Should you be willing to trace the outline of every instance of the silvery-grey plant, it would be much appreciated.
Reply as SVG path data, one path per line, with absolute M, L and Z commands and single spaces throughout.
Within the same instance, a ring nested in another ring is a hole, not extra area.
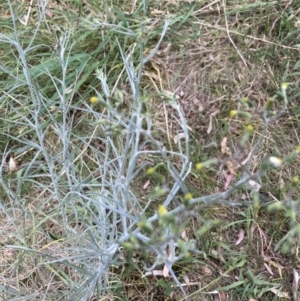
M 245 172 L 235 185 L 223 192 L 210 195 L 186 199 L 188 204 L 178 203 L 176 196 L 181 193 L 186 196 L 189 192 L 185 182 L 192 169 L 189 154 L 189 132 L 185 117 L 175 94 L 164 99 L 174 110 L 182 136 L 177 143 L 178 151 L 170 150 L 153 136 L 151 116 L 144 110 L 145 102 L 141 82 L 144 65 L 155 55 L 168 29 L 171 20 L 166 19 L 157 46 L 144 58 L 143 40 L 140 36 L 127 53 L 117 37 L 116 40 L 130 89 L 130 96 L 117 93 L 117 98 L 129 97 L 131 102 L 128 110 L 121 112 L 111 103 L 111 98 L 117 90 L 106 81 L 109 71 L 103 66 L 94 69 L 95 75 L 99 81 L 101 89 L 93 89 L 94 97 L 104 106 L 102 110 L 97 110 L 85 100 L 78 103 L 71 102 L 76 98 L 75 92 L 88 62 L 88 57 L 80 63 L 71 82 L 68 76 L 70 63 L 74 58 L 72 54 L 74 30 L 60 30 L 53 54 L 61 67 L 60 76 L 54 76 L 47 65 L 31 66 L 28 60 L 29 54 L 39 46 L 33 45 L 45 12 L 46 2 L 39 10 L 40 19 L 30 42 L 25 48 L 18 31 L 16 12 L 9 1 L 14 31 L 12 36 L 0 35 L 0 42 L 8 44 L 15 49 L 16 59 L 19 64 L 19 72 L 15 72 L 2 65 L 0 67 L 3 72 L 15 78 L 15 83 L 0 100 L 3 100 L 21 88 L 28 94 L 23 97 L 29 99 L 29 110 L 25 113 L 21 110 L 15 109 L 12 102 L 10 109 L 20 116 L 19 126 L 29 128 L 32 137 L 6 135 L 23 146 L 16 150 L 20 153 L 29 150 L 34 154 L 31 162 L 15 180 L 5 178 L 4 164 L 10 152 L 9 145 L 5 148 L 2 158 L 0 183 L 8 200 L 0 200 L 0 208 L 15 229 L 19 244 L 12 245 L 11 248 L 21 250 L 33 256 L 42 256 L 44 266 L 61 264 L 73 269 L 79 276 L 70 286 L 69 291 L 62 293 L 64 300 L 90 300 L 93 294 L 101 295 L 109 284 L 109 267 L 120 263 L 122 251 L 129 241 L 133 247 L 156 253 L 156 260 L 152 266 L 145 269 L 151 270 L 164 263 L 177 285 L 185 292 L 171 266 L 178 260 L 185 256 L 184 252 L 178 252 L 180 241 L 173 230 L 174 216 L 180 215 L 184 217 L 195 214 L 192 206 L 199 204 L 198 210 L 217 202 L 230 205 L 238 203 L 229 200 L 232 194 L 251 180 L 259 178 L 266 169 L 255 174 L 250 172 L 251 160 L 262 144 L 263 134 L 258 141 L 244 167 Z M 150 167 L 146 163 L 140 164 L 138 159 L 149 156 L 154 156 L 166 165 L 170 180 L 170 186 L 161 205 L 166 210 L 164 215 L 154 210 L 150 216 L 148 211 L 153 200 L 149 198 L 146 204 L 142 204 L 134 188 L 135 180 Z M 26 242 L 26 223 L 30 214 L 36 214 L 47 207 L 51 202 L 51 208 L 41 223 L 55 215 L 61 218 L 63 235 L 66 239 L 68 245 L 62 245 L 64 256 L 56 251 L 43 252 L 32 248 Z M 47 195 L 39 201 L 38 208 L 29 213 L 21 196 L 22 185 L 28 180 Z M 41 75 L 46 76 L 51 83 L 55 92 L 55 111 L 34 78 Z M 89 116 L 91 130 L 87 135 L 78 134 L 73 128 L 76 110 Z M 79 170 L 86 162 L 82 159 L 88 151 L 93 154 L 88 156 L 94 161 L 94 168 L 89 175 L 82 175 Z M 280 115 L 287 107 L 286 96 L 283 92 L 284 101 L 282 110 L 273 117 L 268 117 L 268 108 L 261 114 L 265 130 L 273 119 Z M 155 241 L 155 228 L 147 234 L 142 227 L 148 222 L 152 225 L 157 223 L 162 240 Z M 58 142 L 57 148 L 51 149 L 46 145 L 45 137 L 52 133 Z M 199 252 L 192 241 L 186 244 L 186 251 Z M 86 26 L 93 25 L 95 30 L 106 24 L 94 20 Z M 22 227 L 16 222 L 19 210 L 22 214 Z M 123 28 L 121 34 L 136 34 Z M 211 164 L 218 164 L 221 160 L 212 160 Z M 33 295 L 27 294 L 26 298 L 32 301 Z M 94 145 L 94 140 L 101 146 L 101 150 Z M 143 147 L 151 143 L 151 150 Z M 36 169 L 36 161 L 43 163 Z M 175 165 L 171 157 L 177 157 Z M 139 60 L 134 56 L 139 52 Z M 59 297 L 53 295 L 52 300 Z M 118 31 L 120 27 L 113 27 Z

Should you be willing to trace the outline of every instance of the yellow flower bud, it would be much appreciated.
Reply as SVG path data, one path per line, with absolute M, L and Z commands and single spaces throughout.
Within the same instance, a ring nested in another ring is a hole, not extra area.
M 158 209 L 158 213 L 160 216 L 164 216 L 168 214 L 168 212 L 165 206 L 163 205 L 159 205 Z
M 252 125 L 247 125 L 246 129 L 248 132 L 252 132 L 254 129 Z
M 196 164 L 196 168 L 197 170 L 201 170 L 206 167 L 209 167 L 218 163 L 218 160 L 216 159 L 210 159 L 201 163 L 200 162 Z
M 203 164 L 201 163 L 197 163 L 196 165 L 196 169 L 199 170 L 201 170 L 203 168 Z
M 99 98 L 95 96 L 92 96 L 90 99 L 90 101 L 92 104 L 98 102 Z
M 184 197 L 185 201 L 189 202 L 193 197 L 191 193 L 186 193 Z
M 155 173 L 155 169 L 153 167 L 149 167 L 151 168 L 148 168 L 146 173 L 149 175 L 153 175 Z
M 299 183 L 299 177 L 295 176 L 292 178 L 292 185 L 295 186 Z
M 237 115 L 237 111 L 235 110 L 231 110 L 230 113 L 230 117 L 232 118 L 236 116 Z

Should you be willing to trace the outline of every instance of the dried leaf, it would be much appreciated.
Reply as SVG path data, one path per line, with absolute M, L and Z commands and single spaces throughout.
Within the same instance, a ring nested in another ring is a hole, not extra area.
M 235 174 L 233 163 L 230 161 L 228 161 L 226 162 L 228 170 L 230 174 L 235 175 L 236 173 Z
M 293 300 L 297 301 L 298 299 L 299 301 L 298 294 L 298 288 L 299 280 L 299 276 L 298 272 L 294 269 L 293 270 L 293 277 L 292 290 L 292 294 Z
M 220 292 L 216 290 L 213 291 L 205 292 L 205 294 L 214 295 L 215 295 L 213 299 L 216 300 L 222 301 L 226 301 L 227 299 L 227 297 L 224 291 L 220 291 Z M 218 295 L 219 298 L 218 299 L 216 295 Z
M 227 190 L 228 186 L 229 186 L 231 181 L 233 178 L 233 174 L 229 174 L 231 173 L 227 174 L 226 179 L 224 186 L 224 190 Z
M 220 291 L 219 293 L 220 301 L 226 301 L 227 299 L 227 297 L 224 291 Z
M 151 14 L 154 15 L 164 15 L 165 13 L 165 11 L 159 10 L 151 10 Z
M 217 250 L 213 249 L 211 249 L 210 254 L 211 255 L 216 258 L 218 258 L 218 254 Z
M 221 111 L 217 110 L 216 111 L 210 114 L 209 117 L 209 125 L 207 130 L 207 134 L 210 134 L 212 130 L 212 123 L 213 119 L 212 118 L 216 116 L 216 115 Z
M 202 266 L 201 269 L 203 273 L 201 274 L 208 275 L 212 275 L 212 270 L 205 266 Z
M 278 272 L 281 278 L 282 278 L 282 271 L 284 268 L 283 266 L 271 260 L 269 260 L 270 265 L 271 265 L 278 269 Z
M 9 168 L 9 172 L 12 172 L 16 170 L 17 169 L 17 165 L 13 156 L 11 154 L 8 165 Z
M 221 142 L 220 144 L 221 146 L 221 152 L 223 155 L 232 156 L 232 152 L 231 152 L 229 147 L 227 145 L 227 137 L 224 137 Z
M 209 118 L 209 125 L 207 130 L 207 134 L 210 134 L 212 130 L 212 115 L 210 115 Z
M 46 9 L 45 11 L 45 15 L 51 18 L 53 17 L 53 14 L 50 10 Z
M 299 274 L 294 268 L 293 271 L 293 287 L 297 288 L 298 287 L 299 279 Z
M 254 221 L 251 225 L 249 233 L 249 240 L 252 241 L 254 235 L 254 231 L 256 230 L 257 225 Z
M 238 240 L 236 241 L 235 245 L 238 245 L 243 241 L 245 232 L 242 228 L 240 228 L 238 236 Z
M 254 191 L 258 191 L 257 192 L 260 190 L 261 186 L 258 182 L 251 180 L 248 181 L 249 187 L 250 189 Z
M 271 269 L 267 264 L 268 263 L 264 263 L 264 265 L 268 271 L 273 277 L 274 275 L 274 274 Z
M 283 292 L 275 288 L 271 288 L 270 291 L 276 295 L 277 297 L 282 298 L 290 299 L 289 294 L 285 292 Z
M 57 108 L 55 107 L 57 106 L 50 106 L 50 112 L 55 112 Z
M 169 270 L 167 266 L 165 265 L 164 264 L 163 273 L 162 275 L 166 278 L 169 276 Z
M 282 189 L 285 187 L 285 183 L 283 179 L 284 178 L 280 178 L 279 181 L 279 188 Z
M 215 117 L 220 111 L 218 108 L 216 111 L 210 114 L 211 116 Z
M 163 271 L 161 270 L 155 270 L 147 272 L 142 276 L 142 278 L 148 276 L 163 276 Z
M 183 279 L 186 284 L 190 284 L 190 282 L 189 278 L 185 273 L 183 276 Z
M 187 243 L 188 239 L 187 235 L 186 230 L 183 230 L 181 234 L 181 238 L 185 241 L 186 241 Z
M 222 140 L 220 146 L 221 144 L 221 152 L 222 154 L 226 154 L 227 148 L 227 137 L 224 137 Z
M 198 98 L 196 97 L 195 96 L 192 100 L 194 107 L 197 108 L 198 106 L 198 111 L 201 112 L 205 111 L 204 110 L 204 108 L 202 104 Z
M 185 137 L 185 133 L 180 133 L 176 135 L 175 134 L 174 141 L 176 143 L 181 139 Z
M 170 276 L 169 274 L 169 270 L 167 266 L 165 265 L 164 264 L 163 271 L 163 276 L 166 278 Z M 168 257 L 169 263 L 172 259 L 172 253 L 170 249 L 172 247 L 169 247 L 168 252 Z
M 162 273 L 163 277 L 167 278 L 169 275 L 169 270 L 167 266 L 165 265 L 164 265 Z
M 150 179 L 148 180 L 144 183 L 143 188 L 144 190 L 148 188 L 146 187 L 148 187 L 150 183 Z
M 223 255 L 222 249 L 220 245 L 217 246 L 217 250 L 218 258 L 224 263 L 226 263 L 226 261 Z

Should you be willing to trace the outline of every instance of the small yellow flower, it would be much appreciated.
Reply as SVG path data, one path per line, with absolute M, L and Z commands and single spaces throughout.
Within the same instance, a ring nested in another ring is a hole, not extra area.
M 259 202 L 254 202 L 253 205 L 253 209 L 257 209 L 256 210 L 260 208 L 260 206 Z
M 168 212 L 165 206 L 161 205 L 159 205 L 158 209 L 158 213 L 160 216 L 164 216 L 168 214 Z
M 95 96 L 93 96 L 90 98 L 90 102 L 93 104 L 97 102 L 98 102 L 99 98 Z
M 252 125 L 247 125 L 246 129 L 247 129 L 248 132 L 252 132 L 254 129 Z
M 243 105 L 244 104 L 248 104 L 249 100 L 248 97 L 243 97 L 242 100 Z
M 203 168 L 203 164 L 201 163 L 197 163 L 196 165 L 196 169 L 199 170 L 201 170 Z
M 282 90 L 286 90 L 288 86 L 288 83 L 282 83 L 281 86 Z
M 188 201 L 189 202 L 193 197 L 191 193 L 186 193 L 184 197 L 185 201 Z
M 237 115 L 237 111 L 235 110 L 231 110 L 229 115 L 230 115 L 231 118 L 235 117 Z
M 155 169 L 152 167 L 151 167 L 147 169 L 146 173 L 149 175 L 151 175 L 155 173 Z
M 276 167 L 276 168 L 281 166 L 282 164 L 282 160 L 279 158 L 272 156 L 269 158 L 269 162 L 275 167 Z
M 299 177 L 295 176 L 292 178 L 292 184 L 295 185 L 299 183 Z
M 296 152 L 296 153 L 300 153 L 300 144 L 298 147 L 297 145 Z

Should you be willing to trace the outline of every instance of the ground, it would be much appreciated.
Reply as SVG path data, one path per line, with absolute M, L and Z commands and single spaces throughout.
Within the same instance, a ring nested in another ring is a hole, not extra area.
M 0 107 L 1 146 L 0 187 L 0 278 L 0 295 L 5 300 L 268 300 L 298 300 L 299 246 L 299 129 L 299 59 L 300 5 L 295 1 L 218 0 L 214 1 L 132 1 L 35 1 L 8 1 L 0 5 L 1 16 L 0 71 L 1 98 Z

